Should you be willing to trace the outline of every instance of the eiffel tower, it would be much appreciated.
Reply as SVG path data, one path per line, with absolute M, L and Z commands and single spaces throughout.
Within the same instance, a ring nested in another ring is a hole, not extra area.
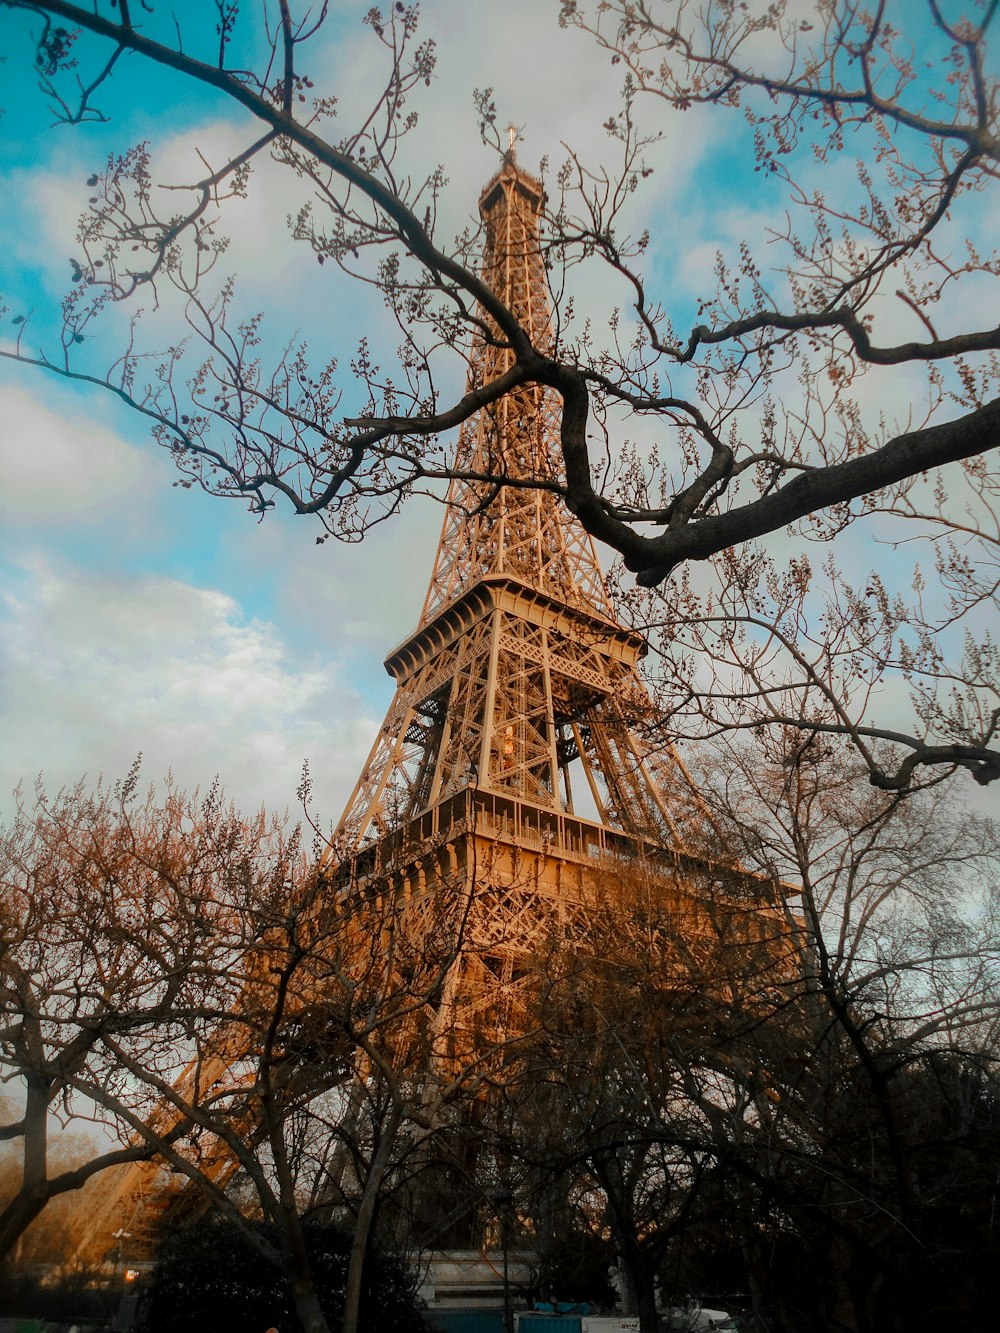
M 555 919 L 570 939 L 603 881 L 622 864 L 651 866 L 659 897 L 677 919 L 692 912 L 683 881 L 717 875 L 699 850 L 705 822 L 693 785 L 672 750 L 656 756 L 638 737 L 654 709 L 637 668 L 647 648 L 642 636 L 615 620 L 591 539 L 562 505 L 558 492 L 558 404 L 548 389 L 521 386 L 462 427 L 430 584 L 417 628 L 384 659 L 397 691 L 323 860 L 331 893 L 406 900 L 408 927 L 417 946 L 436 891 L 462 884 L 471 907 L 459 951 L 431 1020 L 430 1059 L 460 1064 L 486 1042 L 498 1047 L 518 1030 L 536 981 L 532 953 Z M 478 200 L 485 230 L 483 277 L 541 349 L 551 345 L 550 307 L 539 221 L 544 193 L 540 182 L 517 164 L 512 146 Z M 87 1214 L 89 1236 L 110 1234 L 139 1194 L 157 1202 L 156 1163 L 107 1173 Z M 509 370 L 513 354 L 481 311 L 481 329 L 470 358 L 469 387 L 489 383 Z M 485 1243 L 472 1207 L 450 1237 L 434 1237 L 432 1249 Z M 236 1163 L 224 1155 L 205 1171 L 221 1189 L 232 1176 Z M 218 1073 L 227 1069 L 223 1025 Z M 494 481 L 463 480 L 462 473 Z
M 562 504 L 557 493 L 558 404 L 550 390 L 522 386 L 467 421 L 458 438 L 455 471 L 497 479 L 494 484 L 456 478 L 451 484 L 428 592 L 416 630 L 388 654 L 384 665 L 397 684 L 395 696 L 335 833 L 330 855 L 340 860 L 338 880 L 355 886 L 386 880 L 421 892 L 442 875 L 477 875 L 476 948 L 466 951 L 455 986 L 467 1015 L 510 1007 L 500 999 L 530 941 L 542 900 L 571 899 L 608 856 L 678 851 L 683 841 L 666 789 L 684 777 L 673 755 L 654 766 L 635 730 L 653 711 L 637 667 L 647 648 L 642 637 L 615 620 L 591 539 Z M 551 344 L 549 295 L 539 225 L 543 185 L 516 163 L 513 146 L 479 198 L 485 233 L 483 277 L 540 348 Z M 510 369 L 514 354 L 480 311 L 484 329 L 472 349 L 469 388 L 490 383 Z M 490 955 L 482 937 L 511 942 Z
M 554 493 L 558 406 L 550 391 L 535 385 L 519 388 L 465 424 L 458 440 L 455 469 L 497 478 L 496 485 L 458 479 L 451 484 L 430 584 L 417 629 L 384 660 L 397 692 L 333 838 L 333 847 L 349 861 L 352 876 L 399 858 L 399 843 L 421 843 L 474 814 L 483 833 L 488 825 L 553 860 L 587 858 L 629 839 L 676 844 L 678 833 L 663 793 L 631 728 L 652 710 L 636 666 L 647 649 L 642 637 L 615 621 L 591 540 Z M 551 340 L 548 293 L 538 225 L 543 186 L 516 164 L 512 150 L 479 199 L 486 235 L 483 277 L 542 349 Z M 469 388 L 491 382 L 511 368 L 513 353 L 501 340 L 480 336 L 473 351 Z M 580 782 L 586 794 L 582 803 L 573 787 Z
M 519 388 L 468 421 L 461 430 L 437 553 L 418 625 L 384 660 L 397 691 L 331 842 L 332 878 L 341 893 L 381 893 L 412 903 L 412 937 L 420 936 L 420 903 L 464 883 L 472 904 L 459 953 L 431 1023 L 430 1060 L 460 1064 L 517 1036 L 538 979 L 533 956 L 556 920 L 570 941 L 615 863 L 652 867 L 665 905 L 676 896 L 682 862 L 704 870 L 705 862 L 684 848 L 689 831 L 701 821 L 693 788 L 674 753 L 653 757 L 638 735 L 654 710 L 637 668 L 647 648 L 642 637 L 615 620 L 591 539 L 559 500 L 558 403 L 549 390 L 534 385 Z M 543 185 L 516 162 L 512 146 L 478 200 L 485 231 L 483 277 L 539 348 L 552 345 L 550 305 L 540 227 Z M 476 1164 L 466 1159 L 424 1213 L 447 1215 L 456 1199 L 458 1224 L 422 1238 L 432 1251 L 489 1246 L 488 1205 L 476 1219 L 467 1184 Z M 471 349 L 469 389 L 492 382 L 512 367 L 513 353 L 481 310 L 482 330 Z

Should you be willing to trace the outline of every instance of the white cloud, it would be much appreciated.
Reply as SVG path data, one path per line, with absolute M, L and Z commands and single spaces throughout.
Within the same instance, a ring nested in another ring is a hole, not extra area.
M 472 99 L 473 87 L 493 85 L 500 122 L 512 119 L 526 128 L 520 156 L 532 168 L 545 153 L 556 167 L 568 144 L 590 168 L 618 154 L 602 123 L 620 105 L 621 73 L 591 39 L 574 31 L 559 31 L 555 5 L 520 6 L 514 18 L 501 6 L 456 6 L 448 0 L 432 0 L 422 8 L 419 38 L 436 40 L 439 64 L 430 88 L 416 88 L 410 103 L 420 123 L 401 143 L 396 175 L 417 183 L 444 161 L 450 180 L 440 210 L 438 237 L 443 246 L 474 217 L 479 190 L 498 164 L 494 153 L 480 142 Z M 382 363 L 391 366 L 398 334 L 376 290 L 340 279 L 331 264 L 320 269 L 307 246 L 290 241 L 286 220 L 312 192 L 288 170 L 276 167 L 264 152 L 256 161 L 248 198 L 227 203 L 219 227 L 231 243 L 217 263 L 217 276 L 238 275 L 236 307 L 239 317 L 266 309 L 264 364 L 292 337 L 309 337 L 314 358 L 349 357 L 362 333 L 369 336 Z M 57 141 L 43 170 L 18 175 L 10 194 L 40 226 L 19 228 L 19 266 L 58 281 L 60 273 L 51 256 L 74 253 L 76 218 L 87 202 L 80 156 Z M 385 50 L 361 20 L 363 5 L 349 13 L 334 13 L 321 41 L 302 53 L 321 90 L 337 93 L 338 115 L 320 128 L 333 139 L 364 122 L 389 70 Z M 159 137 L 151 144 L 154 180 L 166 186 L 197 180 L 252 142 L 260 126 L 236 110 L 232 116 Z M 640 232 L 651 209 L 681 213 L 685 182 L 709 149 L 706 127 L 687 118 L 683 133 L 664 140 L 654 152 L 656 176 L 631 202 L 622 229 Z M 601 329 L 614 306 L 628 301 L 629 289 L 597 262 L 575 276 L 578 322 L 592 314 Z M 161 349 L 176 343 L 186 331 L 179 300 L 161 283 L 156 315 L 144 321 L 139 346 Z M 87 364 L 123 341 L 129 308 L 107 311 L 101 338 L 81 350 Z M 154 189 L 154 205 L 172 213 L 189 195 Z M 663 120 L 661 104 L 649 100 L 644 109 L 654 127 Z M 345 413 L 353 412 L 351 377 L 346 377 Z M 439 382 L 447 384 L 448 371 L 438 365 Z
M 141 452 L 95 420 L 72 419 L 17 385 L 0 386 L 0 473 L 3 483 L 0 505 L 7 521 L 85 513 L 114 502 L 137 483 L 142 467 Z
M 426 500 L 416 499 L 408 502 L 394 518 L 371 529 L 360 544 L 344 544 L 332 540 L 317 548 L 314 541 L 320 529 L 308 519 L 285 523 L 268 521 L 252 530 L 252 541 L 236 526 L 227 535 L 223 557 L 228 565 L 239 561 L 248 577 L 266 578 L 273 569 L 286 570 L 281 593 L 283 611 L 308 631 L 310 642 L 338 654 L 350 649 L 354 660 L 381 683 L 383 655 L 416 626 L 429 582 L 442 514 L 441 507 Z
M 303 759 L 311 760 L 319 811 L 327 822 L 336 820 L 376 731 L 377 719 L 367 716 L 335 667 L 318 661 L 293 661 L 271 625 L 244 621 L 234 600 L 223 593 L 157 577 L 98 577 L 51 561 L 22 567 L 3 595 L 0 671 L 5 683 L 0 712 L 5 744 L 0 761 L 0 792 L 4 798 L 21 778 L 30 783 L 40 770 L 51 789 L 87 775 L 122 776 L 139 750 L 144 754 L 144 774 L 152 781 L 171 771 L 184 786 L 206 785 L 218 773 L 229 795 L 244 807 L 292 805 Z

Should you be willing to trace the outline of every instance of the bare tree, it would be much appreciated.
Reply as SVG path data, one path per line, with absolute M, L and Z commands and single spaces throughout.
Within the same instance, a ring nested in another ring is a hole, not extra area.
M 752 1033 L 762 1091 L 743 1125 L 752 1171 L 782 1215 L 793 1218 L 829 1260 L 824 1302 L 828 1321 L 844 1328 L 865 1329 L 895 1300 L 904 1324 L 923 1299 L 957 1320 L 980 1299 L 981 1276 L 963 1272 L 964 1255 L 943 1238 L 959 1224 L 953 1213 L 956 1153 L 973 1124 L 960 1109 L 961 1088 L 995 1086 L 997 998 L 996 828 L 974 813 L 955 811 L 939 791 L 919 797 L 872 791 L 841 739 L 807 738 L 791 728 L 762 747 L 727 747 L 728 813 L 716 810 L 746 862 L 764 874 L 802 886 L 793 901 L 801 909 L 808 950 L 802 1001 L 793 1019 Z M 733 1121 L 720 1118 L 714 1127 L 720 1144 L 733 1142 Z M 988 1131 L 980 1150 L 993 1155 Z M 980 1245 L 969 1232 L 963 1244 Z
M 227 921 L 236 904 L 232 893 L 255 851 L 260 855 L 271 833 L 264 824 L 252 830 L 220 807 L 215 790 L 200 803 L 170 792 L 162 808 L 136 801 L 136 768 L 125 782 L 89 795 L 81 786 L 50 801 L 41 789 L 32 808 L 23 807 L 2 843 L 3 902 L 0 971 L 3 1017 L 0 1057 L 11 1100 L 17 1088 L 23 1101 L 2 1127 L 2 1137 L 22 1150 L 22 1179 L 0 1213 L 0 1251 L 5 1254 L 52 1197 L 81 1188 L 95 1174 L 114 1166 L 150 1159 L 154 1150 L 147 1142 L 129 1142 L 128 1118 L 105 1126 L 92 1158 L 52 1174 L 49 1135 L 59 1120 L 104 1122 L 100 1106 L 76 1094 L 91 1085 L 120 1090 L 124 1072 L 111 1073 L 107 1052 L 112 1044 L 153 1069 L 158 1058 L 176 1062 L 192 1015 L 225 1012 L 236 994 L 228 980 Z M 166 1143 L 185 1133 L 189 1126 L 182 1118 L 160 1129 Z M 122 1095 L 130 1116 L 141 1115 L 143 1102 Z M 242 865 L 228 863 L 238 845 L 243 854 Z
M 354 540 L 412 495 L 458 473 L 493 488 L 525 482 L 451 463 L 440 434 L 527 385 L 543 385 L 558 412 L 561 460 L 527 483 L 548 488 L 657 595 L 644 617 L 663 630 L 667 711 L 676 730 L 788 726 L 849 736 L 877 785 L 899 789 L 959 766 L 985 785 L 1000 776 L 997 649 L 977 626 L 996 602 L 996 558 L 997 328 L 977 311 L 989 307 L 999 267 L 976 236 L 997 171 L 996 93 L 986 63 L 996 4 L 969 0 L 963 17 L 947 18 L 943 7 L 799 3 L 561 2 L 561 23 L 588 31 L 627 72 L 623 104 L 606 124 L 620 158 L 613 172 L 569 158 L 550 186 L 544 246 L 557 303 L 551 330 L 535 341 L 477 273 L 478 235 L 442 236 L 443 168 L 416 182 L 404 174 L 403 142 L 417 132 L 414 102 L 434 75 L 434 43 L 418 34 L 416 7 L 394 4 L 365 18 L 386 57 L 386 81 L 354 128 L 332 127 L 334 89 L 316 89 L 306 68 L 326 7 L 297 14 L 286 0 L 264 6 L 263 30 L 226 5 L 176 34 L 155 4 L 108 6 L 4 0 L 31 19 L 36 68 L 58 118 L 75 124 L 98 116 L 122 55 L 136 54 L 226 98 L 248 118 L 244 147 L 163 193 L 146 146 L 122 154 L 94 173 L 57 345 L 36 349 L 31 315 L 17 310 L 16 361 L 100 384 L 147 416 L 188 484 L 247 501 L 259 516 L 278 502 L 316 518 L 326 534 Z M 290 231 L 325 269 L 376 287 L 399 331 L 396 365 L 365 336 L 348 368 L 321 361 L 237 309 L 234 283 L 218 279 L 225 207 L 267 158 L 309 189 Z M 659 125 L 639 129 L 641 109 L 669 127 L 706 114 L 744 131 L 771 200 L 786 212 L 762 251 L 748 237 L 731 256 L 721 254 L 693 325 L 655 288 L 676 236 L 629 235 L 629 199 L 650 188 Z M 929 554 L 908 596 L 904 582 L 813 569 L 804 547 L 820 541 L 837 557 L 860 533 L 892 544 L 919 543 Z M 189 339 L 147 370 L 152 343 L 135 322 L 104 364 L 93 350 L 114 305 L 178 297 Z M 502 349 L 495 378 L 447 396 L 447 370 L 475 338 Z M 574 322 L 573 302 L 591 265 L 609 267 L 621 289 L 620 309 Z M 769 692 L 791 676 L 800 681 L 803 706 L 776 713 Z M 912 707 L 886 718 L 887 677 L 911 686 Z M 475 100 L 482 133 L 500 151 L 490 93 Z M 749 543 L 781 533 L 792 558 L 763 557 Z M 816 163 L 839 173 L 837 197 L 823 190 Z M 618 443 L 630 416 L 645 443 Z M 696 668 L 702 653 L 719 669 L 705 679 Z
M 638 1314 L 642 1329 L 658 1328 L 657 1297 L 665 1257 L 689 1224 L 690 1214 L 720 1156 L 704 1104 L 724 1097 L 731 1086 L 753 1082 L 755 1062 L 742 1057 L 743 1037 L 801 1001 L 801 937 L 788 919 L 772 879 L 745 873 L 723 861 L 662 860 L 609 860 L 586 905 L 585 919 L 569 940 L 556 933 L 538 956 L 533 1032 L 526 1044 L 523 1074 L 509 1096 L 507 1117 L 497 1127 L 506 1152 L 524 1177 L 520 1189 L 536 1231 L 544 1234 L 551 1193 L 585 1217 L 596 1234 L 606 1236 L 615 1256 L 626 1313 Z
M 727 739 L 704 763 L 727 777 L 710 813 L 717 838 L 740 870 L 698 895 L 690 872 L 672 901 L 663 877 L 608 873 L 606 902 L 594 906 L 597 949 L 554 953 L 540 997 L 541 1031 L 514 1118 L 513 1152 L 535 1172 L 555 1171 L 610 1227 L 638 1295 L 644 1323 L 652 1328 L 654 1282 L 674 1296 L 685 1275 L 705 1274 L 722 1237 L 759 1313 L 780 1329 L 910 1327 L 922 1304 L 958 1326 L 973 1326 L 990 1295 L 986 1266 L 993 1165 L 1000 1147 L 995 1134 L 997 989 L 996 830 L 975 814 L 954 812 L 938 792 L 905 797 L 872 789 L 846 741 L 824 737 L 804 743 L 797 728 L 761 747 Z M 800 1254 L 810 1257 L 810 1273 L 797 1277 Z
M 21 1180 L 3 1199 L 0 1237 L 7 1252 L 50 1200 L 89 1185 L 77 1207 L 77 1252 L 98 1261 L 125 1227 L 139 1244 L 167 1204 L 182 1209 L 211 1207 L 240 1229 L 262 1257 L 289 1280 L 302 1328 L 322 1333 L 329 1325 L 316 1289 L 306 1236 L 306 1220 L 317 1215 L 350 1221 L 352 1238 L 341 1328 L 356 1333 L 361 1306 L 362 1275 L 379 1205 L 449 1105 L 477 1080 L 475 1061 L 434 1074 L 435 1013 L 462 940 L 470 892 L 464 881 L 411 899 L 359 891 L 335 881 L 315 847 L 302 848 L 299 832 L 262 814 L 249 821 L 224 804 L 216 788 L 200 799 L 169 790 L 163 802 L 137 796 L 137 768 L 126 782 L 88 794 L 82 787 L 23 810 L 3 842 L 0 1067 L 10 1089 L 23 1088 L 23 1114 L 10 1116 L 2 1135 L 22 1148 Z M 84 1122 L 101 1126 L 101 1143 L 84 1163 L 63 1167 L 48 1145 L 51 1127 Z

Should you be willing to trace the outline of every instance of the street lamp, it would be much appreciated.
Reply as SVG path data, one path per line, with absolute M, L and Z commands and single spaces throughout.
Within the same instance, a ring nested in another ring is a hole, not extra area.
M 493 1194 L 493 1202 L 499 1218 L 502 1255 L 502 1267 L 504 1322 L 505 1333 L 513 1333 L 513 1322 L 510 1295 L 509 1272 L 509 1225 L 513 1193 L 508 1186 L 503 1186 Z
M 122 1227 L 111 1233 L 112 1239 L 117 1241 L 116 1255 L 112 1271 L 110 1312 L 113 1324 L 117 1325 L 122 1301 L 122 1294 L 119 1289 L 119 1275 L 122 1268 L 123 1258 L 124 1240 L 133 1235 Z M 117 1299 L 117 1309 L 115 1304 Z

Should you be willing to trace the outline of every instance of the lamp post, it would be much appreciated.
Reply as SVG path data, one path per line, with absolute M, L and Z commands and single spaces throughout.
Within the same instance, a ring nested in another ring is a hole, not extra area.
M 509 1272 L 509 1223 L 513 1194 L 509 1186 L 502 1186 L 492 1197 L 499 1219 L 502 1256 L 502 1267 L 504 1322 L 505 1333 L 513 1333 L 513 1322 L 510 1295 Z
M 113 1327 L 117 1327 L 122 1301 L 122 1293 L 119 1288 L 119 1275 L 122 1269 L 124 1240 L 131 1237 L 131 1233 L 122 1227 L 112 1233 L 112 1239 L 117 1241 L 116 1255 L 112 1271 L 110 1313 Z

